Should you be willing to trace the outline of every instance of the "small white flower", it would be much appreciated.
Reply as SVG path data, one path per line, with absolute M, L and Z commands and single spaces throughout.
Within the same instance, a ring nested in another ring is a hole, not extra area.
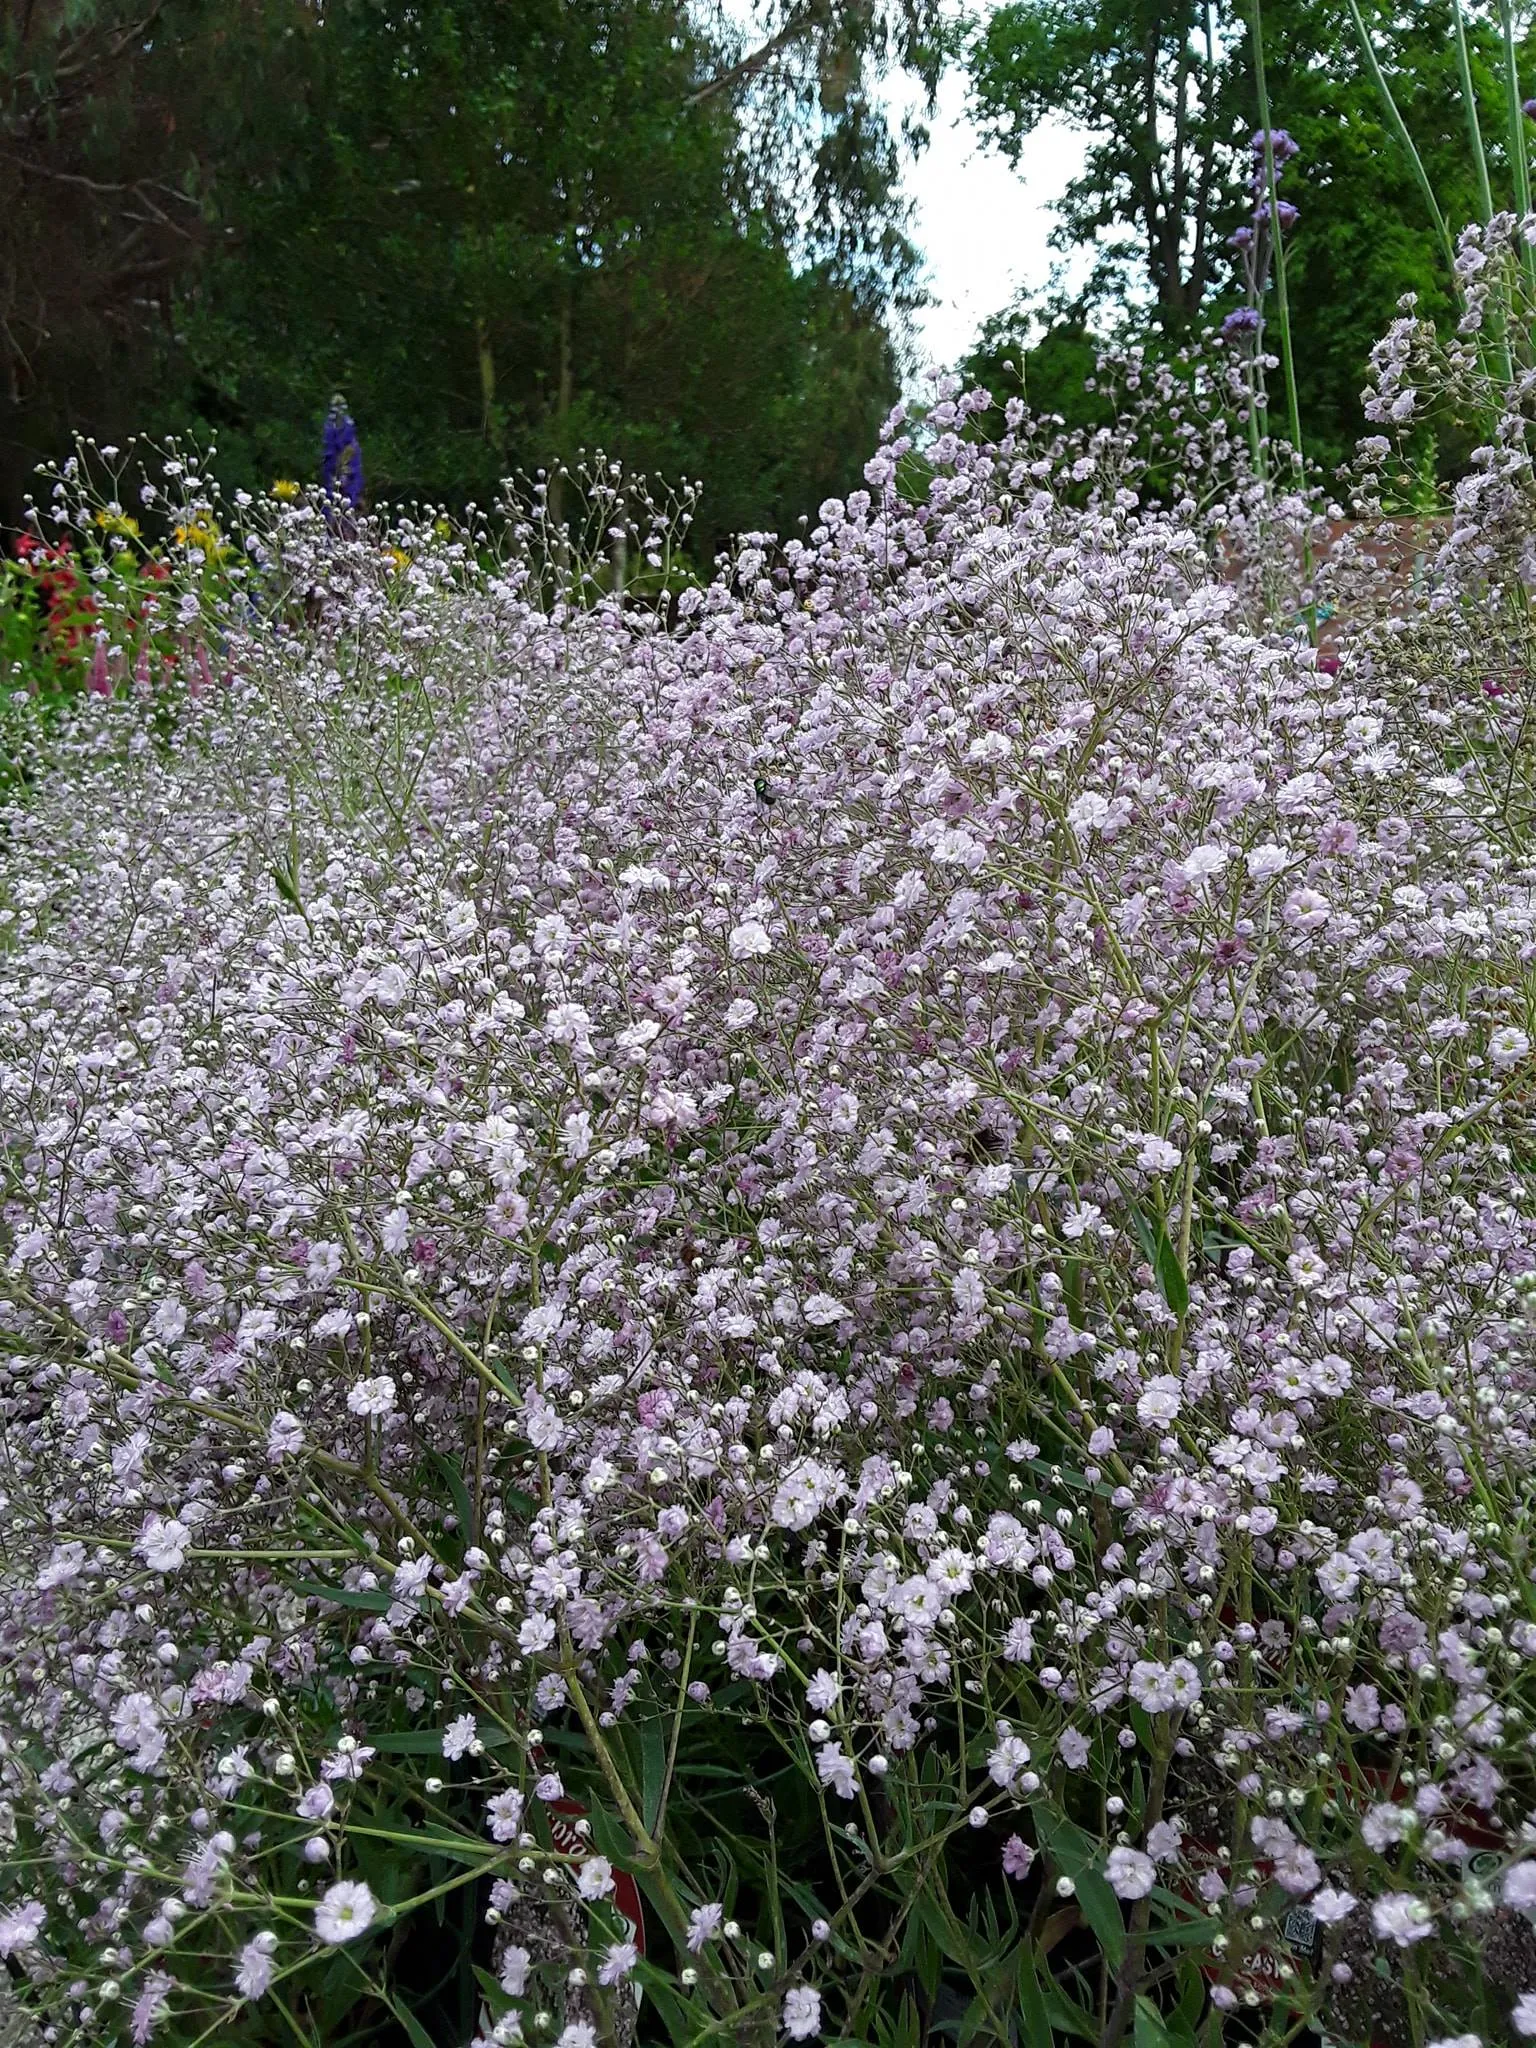
M 594 1901 L 607 1897 L 615 1890 L 614 1869 L 608 1859 L 597 1855 L 585 1859 L 577 1869 L 575 1886 L 584 1900 Z
M 1353 1895 L 1345 1890 L 1325 1887 L 1315 1893 L 1308 1902 L 1308 1909 L 1321 1924 L 1332 1925 L 1346 1918 L 1358 1902 Z
M 967 758 L 979 762 L 999 762 L 1009 758 L 1013 750 L 1011 741 L 1006 734 L 994 730 L 977 736 L 971 740 L 967 749 Z
M 1097 792 L 1084 792 L 1069 805 L 1066 815 L 1069 824 L 1079 833 L 1088 834 L 1101 830 L 1110 816 L 1112 807 L 1109 800 Z
M 765 926 L 757 919 L 747 919 L 735 926 L 729 934 L 728 945 L 731 956 L 738 960 L 746 960 L 765 956 L 771 951 L 771 940 Z
M 305 1439 L 304 1429 L 298 1417 L 286 1410 L 280 1410 L 274 1415 L 268 1428 L 267 1441 L 267 1456 L 270 1462 L 279 1463 L 285 1458 L 295 1455 L 302 1449 Z
M 819 1993 L 814 1988 L 798 1986 L 789 1990 L 784 1997 L 781 2019 L 783 2030 L 790 2040 L 802 2041 L 814 2038 L 821 2032 L 821 2002 Z
M 366 1931 L 376 1916 L 376 1903 L 367 1883 L 345 1880 L 330 1886 L 317 1904 L 315 1911 L 315 1929 L 317 1937 L 323 1944 L 336 1945 L 348 1942 Z
M 1004 1790 L 1012 1790 L 1032 1759 L 1029 1745 L 1016 1735 L 1007 1735 L 1000 1739 L 988 1757 L 988 1772 L 994 1783 Z
M 1515 1066 L 1525 1059 L 1530 1050 L 1530 1039 L 1524 1031 L 1512 1026 L 1504 1026 L 1495 1031 L 1489 1040 L 1489 1056 L 1493 1064 L 1502 1071 Z
M 806 1322 L 817 1327 L 828 1327 L 846 1318 L 848 1314 L 846 1307 L 829 1294 L 818 1292 L 808 1297 L 803 1306 L 803 1314 Z
M 448 1761 L 457 1761 L 470 1752 L 477 1739 L 477 1722 L 474 1715 L 466 1713 L 453 1719 L 444 1731 L 442 1741 L 442 1753 Z
M 1426 1902 L 1410 1894 L 1390 1893 L 1377 1900 L 1372 1908 L 1372 1927 L 1378 1939 L 1391 1941 L 1404 1949 L 1435 1932 L 1435 1922 L 1430 1908 Z
M 1286 901 L 1282 914 L 1286 923 L 1301 931 L 1310 932 L 1320 929 L 1328 921 L 1332 909 L 1327 898 L 1314 889 L 1304 887 L 1293 891 Z
M 134 1548 L 151 1570 L 167 1575 L 181 1568 L 191 1537 L 191 1530 L 179 1520 L 165 1518 L 152 1512 L 146 1519 Z
M 625 1981 L 633 1971 L 638 1961 L 638 1951 L 634 1942 L 622 1941 L 608 1946 L 598 1972 L 598 1981 L 600 1985 L 611 1987 Z
M 1151 1858 L 1139 1850 L 1123 1845 L 1112 1848 L 1106 1861 L 1104 1874 L 1116 1896 L 1124 1900 L 1135 1900 L 1148 1896 L 1156 1880 L 1156 1868 Z
M 264 1931 L 258 1934 L 241 1949 L 235 1975 L 236 1991 L 242 1999 L 259 2000 L 269 1987 L 274 1974 L 273 1956 L 278 1945 L 276 1934 Z
M 1214 844 L 1197 845 L 1179 866 L 1179 873 L 1183 880 L 1193 885 L 1202 885 L 1220 873 L 1227 866 L 1230 856 L 1226 849 Z
M 1144 1171 L 1161 1174 L 1174 1171 L 1181 1164 L 1182 1156 L 1180 1148 L 1160 1136 L 1146 1133 L 1134 1135 L 1131 1141 L 1138 1146 L 1137 1163 Z
M 1285 848 L 1273 842 L 1266 842 L 1251 849 L 1246 856 L 1247 871 L 1251 879 L 1259 882 L 1266 881 L 1284 870 L 1292 857 Z
M 46 1918 L 45 1907 L 37 1900 L 28 1900 L 0 1915 L 0 1959 L 5 1959 L 37 1944 Z
M 1320 1285 L 1327 1277 L 1328 1270 L 1326 1264 L 1315 1249 L 1304 1247 L 1289 1255 L 1287 1262 L 1287 1270 L 1294 1284 L 1303 1291 L 1308 1291 Z
M 350 1412 L 361 1417 L 377 1417 L 389 1414 L 396 1406 L 396 1387 L 394 1379 L 386 1374 L 361 1380 L 353 1385 L 347 1396 L 347 1406 Z
M 1165 1424 L 1175 1419 L 1182 1408 L 1182 1390 L 1178 1380 L 1174 1375 L 1162 1374 L 1149 1379 L 1138 1398 L 1136 1410 L 1139 1419 L 1145 1423 Z

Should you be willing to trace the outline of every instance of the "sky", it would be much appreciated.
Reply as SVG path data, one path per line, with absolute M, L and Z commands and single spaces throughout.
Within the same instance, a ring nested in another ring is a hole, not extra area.
M 984 319 L 1009 303 L 1021 288 L 1035 289 L 1048 283 L 1055 255 L 1046 244 L 1054 222 L 1053 204 L 1082 166 L 1083 139 L 1059 124 L 1046 123 L 1027 139 L 1017 169 L 984 143 L 967 115 L 965 79 L 953 72 L 943 79 L 928 148 L 909 165 L 903 182 L 914 203 L 912 234 L 928 265 L 927 288 L 935 300 L 916 320 L 918 348 L 927 363 L 948 366 L 968 349 Z
M 1047 122 L 1027 139 L 1017 169 L 984 143 L 966 112 L 966 80 L 958 70 L 943 77 L 927 149 L 907 164 L 903 183 L 913 202 L 912 237 L 927 259 L 927 288 L 935 301 L 915 322 L 920 365 L 950 366 L 967 351 L 985 318 L 1009 304 L 1021 288 L 1039 289 L 1049 281 L 1055 254 L 1047 247 L 1055 202 L 1082 166 L 1084 141 L 1060 124 Z M 765 33 L 761 0 L 702 0 L 754 45 Z M 903 112 L 919 110 L 919 94 L 910 79 L 887 79 L 880 94 L 897 133 Z

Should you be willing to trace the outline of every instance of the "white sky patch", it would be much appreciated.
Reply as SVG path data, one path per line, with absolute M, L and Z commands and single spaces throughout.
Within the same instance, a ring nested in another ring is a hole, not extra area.
M 1083 167 L 1087 138 L 1051 119 L 1028 137 L 1016 168 L 984 142 L 967 110 L 968 82 L 962 70 L 953 69 L 942 78 L 935 114 L 927 120 L 915 80 L 896 72 L 875 88 L 897 135 L 907 112 L 924 120 L 931 136 L 926 150 L 906 158 L 901 186 L 914 205 L 909 230 L 926 263 L 924 285 L 934 302 L 913 320 L 913 337 L 918 360 L 911 383 L 916 394 L 924 368 L 953 366 L 972 346 L 984 321 L 1026 291 L 1047 287 L 1059 255 L 1048 246 L 1058 200 Z M 700 11 L 741 32 L 749 49 L 764 38 L 765 24 L 758 0 L 697 0 Z M 1066 276 L 1074 284 L 1086 277 L 1090 258 L 1076 251 L 1067 261 Z
M 927 261 L 926 287 L 935 301 L 915 319 L 915 337 L 924 365 L 950 366 L 967 352 L 985 319 L 1009 304 L 1022 289 L 1037 290 L 1048 284 L 1056 254 L 1047 244 L 1055 221 L 1054 206 L 1083 165 L 1085 138 L 1061 124 L 1048 120 L 1027 139 L 1016 170 L 998 150 L 986 146 L 967 113 L 965 78 L 953 72 L 942 81 L 928 148 L 908 163 L 902 184 L 913 200 L 912 237 Z M 1085 265 L 1074 259 L 1068 272 L 1075 277 Z

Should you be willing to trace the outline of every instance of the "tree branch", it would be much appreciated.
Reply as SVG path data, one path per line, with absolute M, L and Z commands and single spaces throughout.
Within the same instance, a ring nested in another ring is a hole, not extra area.
M 758 49 L 706 83 L 686 98 L 683 105 L 691 109 L 750 80 L 769 65 L 777 55 L 807 34 L 821 19 L 825 8 L 819 4 L 814 4 L 787 20 L 781 29 Z

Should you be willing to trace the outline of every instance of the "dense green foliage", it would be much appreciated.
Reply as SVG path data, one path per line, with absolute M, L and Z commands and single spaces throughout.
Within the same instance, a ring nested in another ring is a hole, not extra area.
M 823 10 L 778 26 L 772 69 L 702 29 L 682 0 L 439 0 L 424 10 L 380 0 L 240 6 L 237 0 L 96 0 L 84 5 L 16 9 L 4 31 L 4 300 L 0 514 L 15 519 L 30 464 L 78 429 L 120 438 L 133 429 L 216 432 L 226 475 L 250 485 L 313 474 L 320 418 L 332 388 L 344 388 L 360 426 L 374 494 L 485 501 L 505 474 L 571 459 L 584 446 L 705 483 L 701 538 L 794 518 L 849 481 L 897 382 L 887 316 L 909 289 L 915 258 L 901 231 L 893 146 L 860 85 L 861 35 L 924 68 L 923 8 Z
M 1225 238 L 1249 216 L 1247 143 L 1257 106 L 1247 8 L 1220 15 L 1189 0 L 1008 0 L 974 28 L 966 50 L 977 111 L 985 130 L 1012 156 L 1045 115 L 1064 116 L 1091 136 L 1083 173 L 1065 194 L 1057 240 L 1063 248 L 1093 246 L 1096 266 L 1072 306 L 1055 310 L 1064 328 L 1039 370 L 1054 403 L 1072 404 L 1072 384 L 1054 396 L 1060 360 L 1084 322 L 1158 345 L 1179 343 L 1241 299 Z M 1326 463 L 1343 459 L 1362 430 L 1362 365 L 1405 292 L 1417 292 L 1426 315 L 1443 319 L 1453 306 L 1449 266 L 1406 154 L 1389 127 L 1349 7 L 1334 0 L 1275 0 L 1263 14 L 1272 116 L 1300 145 L 1284 189 L 1301 216 L 1288 237 L 1288 279 L 1308 451 Z M 1410 13 L 1375 3 L 1360 10 L 1448 222 L 1459 224 L 1483 213 L 1460 98 L 1450 7 L 1439 1 Z M 1471 21 L 1468 32 L 1496 205 L 1513 203 L 1513 184 L 1497 140 L 1503 129 L 1494 29 Z M 1016 307 L 995 317 L 983 337 L 973 365 L 984 377 L 1019 354 L 1034 308 Z

